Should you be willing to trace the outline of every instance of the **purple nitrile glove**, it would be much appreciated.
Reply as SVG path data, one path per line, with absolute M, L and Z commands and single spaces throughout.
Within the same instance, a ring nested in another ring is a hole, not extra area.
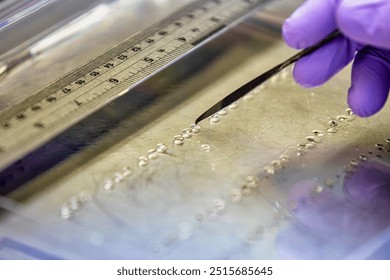
M 326 81 L 354 59 L 352 70 L 352 84 L 349 90 L 348 101 L 350 107 L 359 116 L 366 117 L 374 114 L 380 110 L 385 104 L 390 88 L 390 0 L 308 0 L 299 8 L 283 23 L 283 37 L 289 46 L 299 49 L 306 48 L 320 41 L 337 28 L 342 34 L 312 54 L 299 60 L 295 65 L 293 73 L 294 77 L 298 83 L 306 87 L 318 86 Z

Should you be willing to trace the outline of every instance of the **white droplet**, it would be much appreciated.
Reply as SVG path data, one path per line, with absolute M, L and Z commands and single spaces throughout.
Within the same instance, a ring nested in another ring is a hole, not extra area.
M 222 110 L 218 111 L 218 115 L 223 116 L 227 115 L 229 111 L 227 110 L 229 109 L 223 108 L 225 109 L 220 109 Z
M 367 161 L 368 159 L 369 158 L 365 155 L 360 155 L 359 158 L 361 161 Z
M 60 214 L 62 219 L 69 219 L 71 217 L 72 213 L 72 211 L 70 207 L 68 207 L 70 206 L 66 204 L 61 207 Z
M 126 167 L 123 167 L 122 171 L 122 175 L 123 177 L 127 177 L 127 176 L 131 175 L 132 172 L 130 168 L 125 166 Z
M 290 73 L 291 72 L 287 69 L 285 69 L 280 72 L 280 76 L 282 79 L 286 79 Z
M 265 166 L 264 169 L 265 174 L 270 175 L 274 175 L 275 173 L 275 171 L 273 167 L 271 166 Z
M 232 202 L 237 202 L 241 200 L 242 196 L 241 191 L 238 189 L 232 189 L 230 193 L 230 197 Z
M 312 149 L 316 146 L 315 145 L 314 143 L 307 143 L 306 145 L 305 143 L 305 148 L 308 149 Z
M 353 115 L 354 114 L 351 108 L 347 108 L 346 111 L 347 114 L 349 115 Z
M 81 205 L 82 204 L 78 196 L 73 196 L 72 198 L 71 196 L 69 203 L 69 207 L 73 210 L 77 210 Z
M 81 202 L 81 203 L 85 203 L 91 200 L 91 195 L 85 191 L 84 191 L 79 194 L 79 198 Z
M 192 133 L 183 133 L 182 136 L 183 134 L 183 138 L 188 139 L 190 139 L 192 137 Z
M 223 211 L 225 207 L 225 203 L 224 200 L 220 199 L 214 199 L 213 202 L 213 206 L 214 208 L 218 213 L 222 211 L 222 209 Z
M 328 126 L 332 128 L 336 127 L 337 125 L 338 127 L 338 122 L 334 120 L 332 120 L 328 122 Z
M 316 136 L 320 137 L 324 136 L 324 132 L 319 130 L 313 130 L 312 133 Z
M 164 143 L 161 143 L 157 144 L 156 148 L 157 152 L 163 154 L 161 153 L 166 153 L 168 149 L 168 148 Z
M 339 115 L 336 117 L 339 121 L 343 121 L 348 119 L 349 118 L 345 115 Z
M 279 160 L 273 160 L 271 163 L 273 167 L 277 168 L 281 168 L 283 166 L 281 161 Z
M 176 145 L 183 145 L 184 143 L 184 137 L 181 135 L 177 135 L 174 137 L 173 144 Z
M 210 121 L 211 124 L 213 124 L 217 123 L 221 121 L 221 116 L 218 114 L 213 114 L 215 115 L 211 116 Z
M 245 101 L 249 101 L 253 99 L 254 99 L 254 95 L 251 93 L 249 93 L 245 95 L 244 98 Z
M 323 187 L 320 185 L 319 185 L 315 187 L 314 190 L 316 193 L 321 193 L 323 191 Z
M 114 173 L 114 179 L 113 179 L 115 183 L 118 183 L 122 181 L 123 179 L 123 174 L 119 172 L 115 172 L 117 173 Z
M 327 187 L 331 187 L 335 184 L 334 183 L 333 179 L 329 178 L 326 178 L 324 182 Z
M 306 139 L 308 142 L 316 143 L 320 142 L 320 139 L 314 136 L 307 136 Z
M 358 161 L 353 159 L 353 160 L 350 161 L 350 164 L 355 167 L 358 166 L 359 166 L 359 162 Z
M 348 173 L 348 172 L 352 172 L 353 170 L 353 166 L 351 164 L 347 164 L 345 165 L 344 166 L 344 171 Z
M 287 162 L 289 160 L 289 156 L 285 155 L 281 155 L 280 158 L 282 161 L 283 162 Z
M 200 147 L 203 152 L 210 152 L 211 148 L 211 146 L 207 144 L 202 144 L 201 147 Z
M 270 80 L 271 83 L 273 83 L 277 82 L 279 77 L 277 76 L 279 75 L 273 75 Z
M 249 189 L 254 189 L 258 187 L 258 178 L 255 176 L 247 176 L 246 179 L 246 183 L 247 187 L 251 188 Z
M 182 130 L 182 134 L 183 138 L 188 139 L 192 137 L 192 133 L 193 133 L 191 128 L 187 128 Z
M 228 107 L 230 110 L 234 110 L 238 108 L 238 103 L 237 102 L 233 102 L 233 103 L 228 106 Z
M 105 190 L 109 190 L 113 189 L 114 185 L 114 183 L 112 179 L 110 178 L 106 178 L 103 183 L 103 187 Z
M 149 161 L 149 159 L 148 158 L 144 156 L 140 156 L 138 159 L 138 164 L 140 167 L 144 167 L 148 165 Z
M 148 154 L 148 159 L 153 160 L 155 160 L 159 158 L 159 153 L 156 151 L 152 152 Z
M 193 134 L 195 134 L 199 133 L 201 128 L 200 125 L 194 124 L 193 123 L 190 127 L 192 131 Z

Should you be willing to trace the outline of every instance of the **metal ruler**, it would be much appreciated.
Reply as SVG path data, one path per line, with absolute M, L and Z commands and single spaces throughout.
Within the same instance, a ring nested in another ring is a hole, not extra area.
M 32 151 L 42 146 L 48 141 L 122 95 L 131 94 L 129 90 L 141 82 L 169 65 L 232 23 L 238 20 L 258 6 L 268 1 L 265 0 L 203 0 L 197 1 L 165 20 L 154 25 L 133 37 L 129 38 L 101 55 L 34 93 L 23 101 L 5 110 L 0 113 L 0 171 Z

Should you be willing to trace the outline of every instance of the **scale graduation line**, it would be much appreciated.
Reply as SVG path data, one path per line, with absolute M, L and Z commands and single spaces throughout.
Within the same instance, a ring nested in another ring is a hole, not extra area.
M 69 128 L 124 94 L 128 94 L 129 90 L 173 63 L 222 30 L 270 0 L 201 0 L 193 3 L 177 12 L 169 18 L 155 24 L 120 43 L 94 59 L 79 67 L 57 80 L 39 90 L 20 102 L 0 112 L 0 171 L 6 168 L 21 158 L 44 144 Z

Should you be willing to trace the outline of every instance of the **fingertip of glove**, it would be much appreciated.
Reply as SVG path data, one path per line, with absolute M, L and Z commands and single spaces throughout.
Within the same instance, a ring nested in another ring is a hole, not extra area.
M 311 75 L 310 70 L 311 69 L 304 60 L 302 61 L 298 61 L 295 65 L 293 69 L 293 76 L 295 81 L 301 86 L 306 88 L 310 88 L 318 86 L 323 82 L 319 82 L 316 76 L 317 75 Z
M 300 49 L 300 45 L 298 40 L 296 39 L 301 36 L 295 32 L 293 27 L 291 27 L 291 22 L 289 18 L 285 20 L 282 27 L 282 35 L 283 39 L 289 47 L 295 48 L 296 49 Z
M 348 103 L 350 108 L 351 108 L 355 115 L 365 118 L 373 115 L 380 111 L 384 104 L 384 102 L 375 102 L 363 100 L 361 98 L 357 98 L 358 94 L 357 95 L 356 90 L 353 86 L 349 89 L 348 94 Z

